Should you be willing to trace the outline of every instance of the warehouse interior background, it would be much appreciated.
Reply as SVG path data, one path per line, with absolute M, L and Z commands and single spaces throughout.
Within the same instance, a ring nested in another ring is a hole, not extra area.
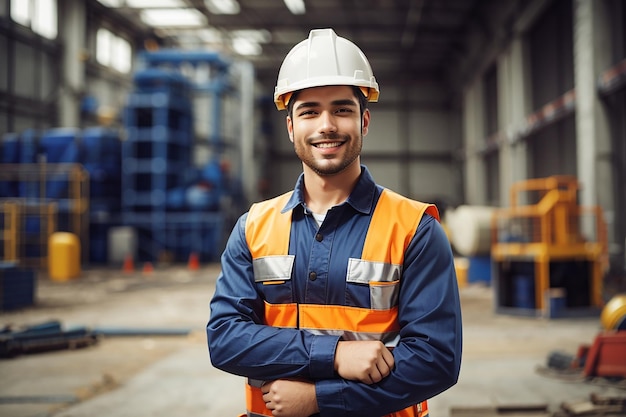
M 617 0 L 62 0 L 0 0 L 0 276 L 5 281 L 0 311 L 19 310 L 35 303 L 33 283 L 9 292 L 10 279 L 38 276 L 58 281 L 73 281 L 85 270 L 217 262 L 235 220 L 253 202 L 291 190 L 302 167 L 287 136 L 284 113 L 274 107 L 273 92 L 280 64 L 291 47 L 307 37 L 310 29 L 332 27 L 338 35 L 354 41 L 368 57 L 381 89 L 380 102 L 371 104 L 372 120 L 361 157 L 379 183 L 414 199 L 436 203 L 456 256 L 459 282 L 483 282 L 493 288 L 496 311 L 524 316 L 546 315 L 556 306 L 573 315 L 600 311 L 612 297 L 626 290 L 626 2 Z

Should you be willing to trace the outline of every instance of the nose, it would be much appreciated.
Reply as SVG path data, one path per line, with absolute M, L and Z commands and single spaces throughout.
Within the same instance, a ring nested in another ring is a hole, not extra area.
M 320 133 L 332 133 L 337 131 L 335 120 L 332 114 L 328 111 L 323 111 L 320 116 L 320 127 L 319 129 Z

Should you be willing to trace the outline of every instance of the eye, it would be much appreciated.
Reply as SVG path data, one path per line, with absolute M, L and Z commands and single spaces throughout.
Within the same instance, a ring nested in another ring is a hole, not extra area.
M 336 113 L 353 113 L 353 110 L 351 108 L 347 108 L 348 107 L 344 108 L 340 108 L 336 110 Z
M 303 117 L 309 116 L 317 114 L 317 112 L 313 110 L 306 110 L 299 113 L 298 116 Z

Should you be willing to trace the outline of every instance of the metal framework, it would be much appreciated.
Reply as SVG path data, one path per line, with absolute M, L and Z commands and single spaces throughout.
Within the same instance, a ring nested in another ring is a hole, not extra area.
M 48 240 L 55 231 L 65 231 L 73 233 L 80 239 L 83 254 L 87 253 L 89 238 L 89 174 L 80 164 L 57 164 L 38 163 L 34 164 L 0 164 L 0 182 L 16 186 L 16 195 L 0 196 L 0 245 L 2 257 L 5 261 L 19 262 L 21 265 L 48 268 Z M 52 186 L 65 192 L 52 198 L 46 190 Z
M 600 206 L 584 207 L 577 204 L 579 182 L 572 176 L 554 176 L 546 178 L 526 180 L 514 184 L 510 191 L 510 207 L 496 211 L 492 219 L 492 246 L 491 253 L 496 276 L 495 283 L 498 288 L 498 307 L 515 307 L 511 301 L 514 284 L 510 283 L 519 273 L 532 276 L 534 283 L 534 306 L 537 311 L 547 315 L 549 307 L 546 296 L 550 289 L 556 286 L 571 285 L 570 292 L 589 292 L 585 294 L 568 294 L 571 303 L 577 307 L 599 308 L 603 305 L 602 290 L 603 275 L 608 265 L 607 232 Z M 557 283 L 555 263 L 565 270 Z M 532 264 L 532 268 L 516 269 L 515 265 Z M 563 267 L 569 262 L 575 262 L 574 266 Z

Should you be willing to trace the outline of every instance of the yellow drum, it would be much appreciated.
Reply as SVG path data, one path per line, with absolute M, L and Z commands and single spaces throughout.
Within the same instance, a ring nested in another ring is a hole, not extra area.
M 48 244 L 48 263 L 50 280 L 59 281 L 67 281 L 79 277 L 81 270 L 81 265 L 80 242 L 76 235 L 68 232 L 56 232 L 50 236 Z
M 602 310 L 600 319 L 602 326 L 605 330 L 626 330 L 626 292 L 621 294 L 618 294 L 612 297 Z
M 469 261 L 465 258 L 455 258 L 454 263 L 458 286 L 461 288 L 465 287 L 467 285 L 468 277 Z

